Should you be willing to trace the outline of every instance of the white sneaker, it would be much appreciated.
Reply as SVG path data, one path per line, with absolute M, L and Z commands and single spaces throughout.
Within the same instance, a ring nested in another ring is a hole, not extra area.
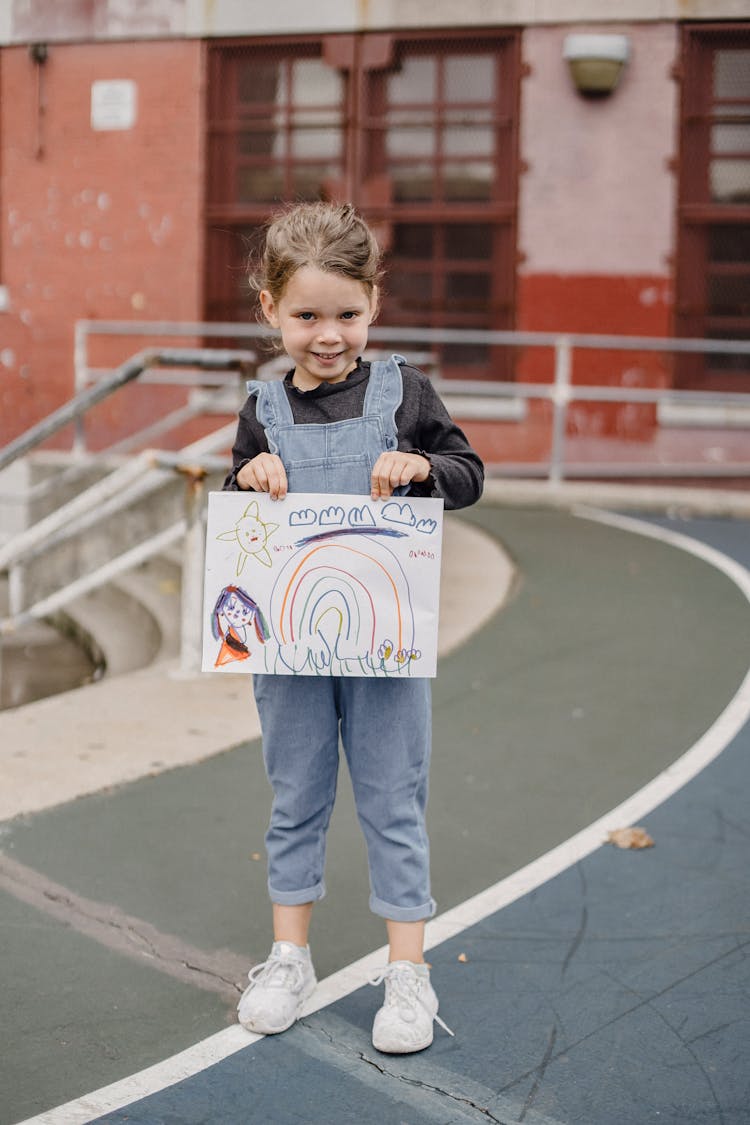
M 238 1022 L 249 1031 L 264 1034 L 274 1034 L 284 1031 L 296 1021 L 305 1002 L 313 992 L 317 983 L 308 947 L 303 948 L 286 941 L 274 942 L 269 959 L 252 968 L 248 974 L 249 983 L 238 1003 Z
M 430 981 L 429 970 L 426 965 L 418 965 L 408 961 L 397 961 L 391 963 L 369 980 L 374 986 L 385 980 L 385 1003 L 375 1015 L 372 1034 L 373 1046 L 383 1053 L 409 1053 L 423 1050 L 433 1042 L 433 1021 L 438 1022 L 450 1036 L 455 1035 L 438 1016 L 438 1000 Z

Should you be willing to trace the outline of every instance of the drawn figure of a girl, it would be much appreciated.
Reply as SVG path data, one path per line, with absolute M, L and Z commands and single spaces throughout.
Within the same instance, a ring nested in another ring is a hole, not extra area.
M 215 667 L 220 667 L 233 661 L 247 659 L 250 654 L 248 639 L 248 628 L 253 624 L 257 640 L 263 645 L 269 637 L 269 629 L 263 613 L 253 599 L 240 587 L 229 585 L 222 590 L 214 608 L 212 619 L 212 630 L 214 638 L 221 641 L 221 646 L 215 662 Z

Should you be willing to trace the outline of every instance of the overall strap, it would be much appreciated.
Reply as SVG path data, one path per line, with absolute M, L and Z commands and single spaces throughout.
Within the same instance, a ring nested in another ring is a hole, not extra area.
M 266 432 L 270 452 L 278 453 L 277 431 L 280 426 L 294 424 L 294 420 L 283 379 L 266 382 L 255 380 L 248 381 L 246 385 L 248 394 L 257 398 L 256 415 L 258 421 L 263 427 Z
M 372 361 L 370 368 L 370 373 L 364 402 L 363 415 L 375 414 L 381 417 L 388 449 L 395 449 L 397 445 L 397 435 L 395 415 L 403 397 L 403 386 L 400 365 L 406 362 L 403 356 L 394 354 L 386 361 Z

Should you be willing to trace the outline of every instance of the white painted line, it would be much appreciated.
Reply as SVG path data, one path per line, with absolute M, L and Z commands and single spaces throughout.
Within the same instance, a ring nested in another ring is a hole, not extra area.
M 250 1034 L 237 1025 L 224 1030 L 164 1061 L 127 1078 L 34 1117 L 18 1125 L 61 1125 L 83 1125 L 108 1112 L 112 1112 L 148 1095 L 191 1076 L 231 1055 L 263 1037 Z
M 750 670 L 735 695 L 705 734 L 682 756 L 624 802 L 563 843 L 511 875 L 427 923 L 425 949 L 431 949 L 529 893 L 601 847 L 611 829 L 634 824 L 683 787 L 722 752 L 750 718 Z M 134 1075 L 30 1119 L 18 1125 L 80 1125 L 160 1091 L 215 1064 L 262 1038 L 235 1026 L 218 1033 L 176 1055 Z M 726 574 L 750 601 L 750 573 L 744 566 L 713 548 L 687 536 L 625 516 L 580 508 L 573 514 L 665 542 L 704 560 Z M 323 980 L 303 1014 L 324 1008 L 367 983 L 372 972 L 388 959 L 386 945 Z
M 750 602 L 750 573 L 742 564 L 716 549 L 690 536 L 632 517 L 579 505 L 572 508 L 572 514 L 579 517 L 665 542 L 705 561 L 727 575 L 739 588 Z

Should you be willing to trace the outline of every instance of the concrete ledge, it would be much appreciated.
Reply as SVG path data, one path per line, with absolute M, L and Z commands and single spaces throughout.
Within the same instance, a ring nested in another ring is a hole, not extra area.
M 545 481 L 493 479 L 486 481 L 482 503 L 517 506 L 534 505 L 569 509 L 581 504 L 612 509 L 661 512 L 685 515 L 689 514 L 737 518 L 750 518 L 750 493 L 746 491 L 723 489 L 699 488 L 686 486 L 636 485 L 625 483 L 600 483 L 592 481 L 566 481 L 556 484 Z

